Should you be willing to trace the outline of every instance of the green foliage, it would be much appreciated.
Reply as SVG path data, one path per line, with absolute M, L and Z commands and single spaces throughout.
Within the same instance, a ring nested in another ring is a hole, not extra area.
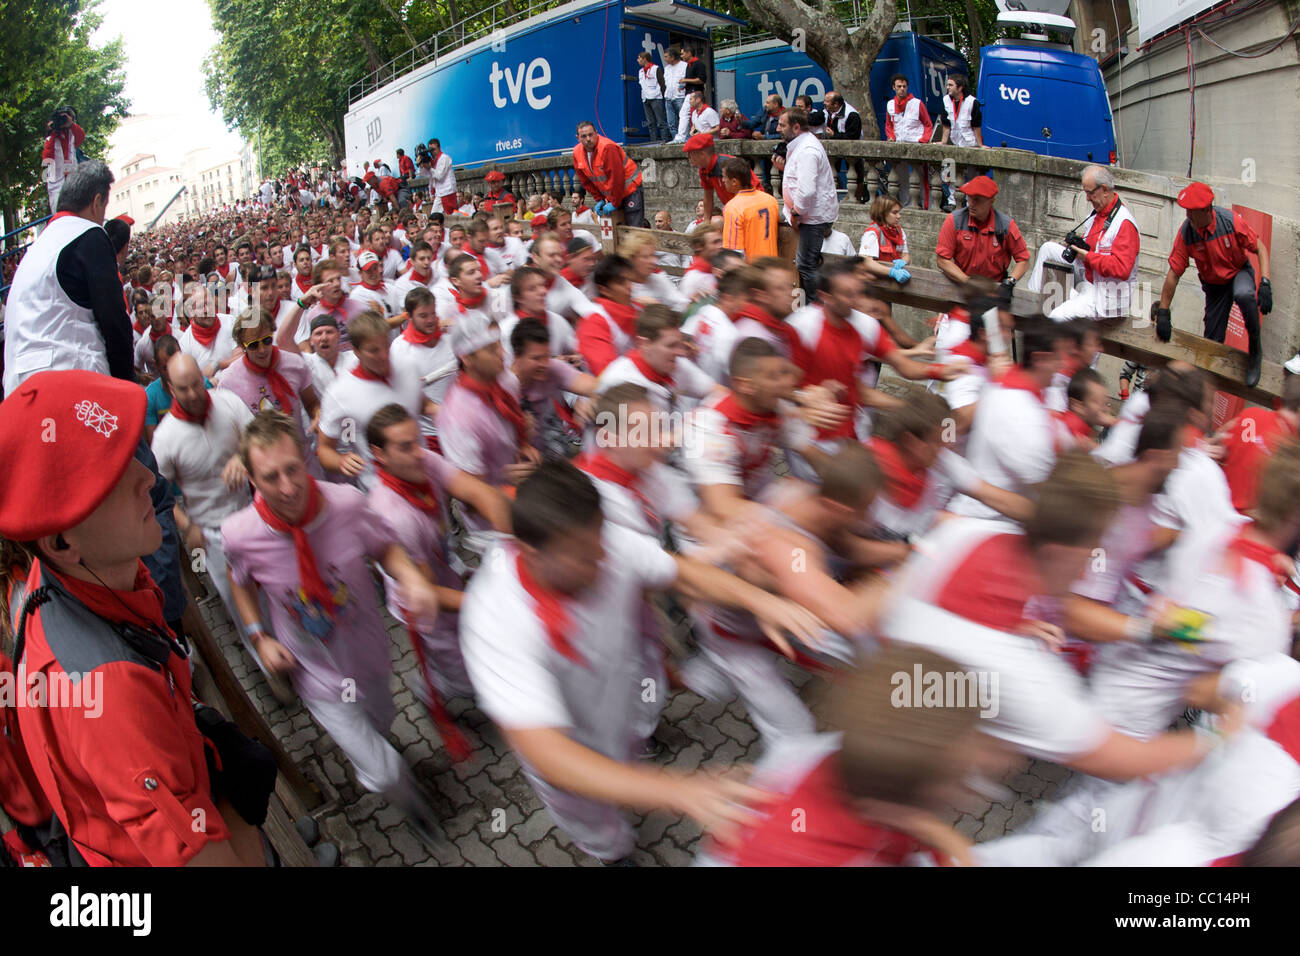
M 97 0 L 0 0 L 0 20 L 8 28 L 0 32 L 0 76 L 6 77 L 4 95 L 0 99 L 0 203 L 6 222 L 15 225 L 22 214 L 43 215 L 49 210 L 45 186 L 40 179 L 41 153 L 51 113 L 61 105 L 72 105 L 87 136 L 80 149 L 89 157 L 104 157 L 108 140 L 130 105 L 123 96 L 125 57 L 120 39 L 98 48 L 91 46 L 91 37 L 103 19 L 96 12 Z

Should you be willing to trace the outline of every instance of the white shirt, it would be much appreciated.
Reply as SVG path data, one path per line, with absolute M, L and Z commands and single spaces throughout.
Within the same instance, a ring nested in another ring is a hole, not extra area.
M 634 302 L 653 302 L 663 304 L 676 311 L 683 311 L 690 303 L 667 274 L 661 271 L 651 272 L 645 283 L 633 284 L 631 295 Z
M 1054 419 L 1047 407 L 1027 390 L 991 385 L 982 391 L 968 439 L 967 457 L 982 479 L 997 487 L 1024 494 L 1029 486 L 1047 479 L 1056 460 Z M 973 499 L 963 496 L 954 501 L 952 510 L 956 513 L 983 518 L 999 518 L 998 513 Z
M 684 83 L 687 66 L 685 60 L 680 60 L 675 64 L 670 65 L 664 64 L 663 69 L 666 90 L 664 94 L 667 99 L 683 99 L 686 93 Z
M 390 247 L 387 251 L 383 260 L 383 276 L 385 280 L 395 279 L 405 266 L 406 261 L 400 252 Z
M 432 170 L 430 186 L 436 199 L 448 195 L 453 195 L 457 192 L 453 163 L 450 156 L 444 152 L 440 152 L 439 157 Z
M 314 388 L 318 397 L 323 397 L 326 391 L 338 376 L 349 372 L 358 365 L 359 361 L 355 352 L 351 350 L 338 352 L 335 364 L 331 367 L 318 353 L 303 353 L 303 357 L 307 364 L 312 376 Z
M 481 707 L 498 724 L 507 729 L 558 728 L 578 743 L 619 761 L 625 760 L 635 721 L 642 708 L 640 693 L 644 672 L 641 627 L 642 591 L 667 589 L 677 578 L 677 563 L 663 550 L 646 546 L 645 536 L 606 521 L 601 534 L 606 555 L 595 583 L 581 594 L 562 601 L 572 623 L 566 638 L 583 663 L 574 662 L 555 650 L 531 599 L 519 581 L 514 545 L 499 545 L 486 555 L 479 571 L 471 578 L 460 612 L 460 634 L 467 668 Z
M 204 374 L 209 366 L 215 366 L 230 356 L 236 349 L 233 334 L 236 318 L 230 315 L 217 315 L 222 326 L 210 345 L 204 345 L 195 339 L 192 324 L 177 337 L 180 351 L 193 357 Z M 216 370 L 210 377 L 215 382 L 219 379 L 220 371 Z
M 390 349 L 390 362 L 395 366 L 401 366 L 407 372 L 422 381 L 424 377 L 434 372 L 443 370 L 456 361 L 450 345 L 450 335 L 444 333 L 433 347 L 415 344 L 400 336 L 392 342 Z M 422 387 L 425 397 L 436 403 L 441 404 L 449 387 L 456 377 L 454 372 Z M 420 418 L 421 432 L 425 435 L 435 435 L 437 431 L 432 420 L 422 414 Z
M 703 109 L 691 112 L 691 128 L 693 134 L 704 133 L 709 133 L 716 129 L 720 126 L 720 117 L 717 111 L 706 105 Z
M 572 325 L 556 313 L 547 311 L 546 316 L 550 342 L 551 355 L 556 356 L 574 354 L 578 352 L 576 332 Z M 507 369 L 513 362 L 515 357 L 510 341 L 511 335 L 521 319 L 515 311 L 499 323 L 501 340 Z
M 823 145 L 811 132 L 803 132 L 788 143 L 787 158 L 782 185 L 783 196 L 787 199 L 787 216 L 792 210 L 801 216 L 801 224 L 819 224 L 833 222 L 838 218 L 839 206 L 835 177 Z
M 737 340 L 735 325 L 729 317 L 715 305 L 711 304 L 698 309 L 682 326 L 683 333 L 692 336 L 699 351 L 698 364 L 701 369 L 718 383 L 725 383 L 729 377 L 730 356 Z
M 338 375 L 321 398 L 319 431 L 335 441 L 340 454 L 356 453 L 366 461 L 366 470 L 359 481 L 367 491 L 374 481 L 374 470 L 366 431 L 369 421 L 380 408 L 391 403 L 401 404 L 414 418 L 419 418 L 423 405 L 423 396 L 419 381 L 409 369 L 392 364 L 388 384 L 363 378 L 351 373 Z
M 248 504 L 251 499 L 246 486 L 232 492 L 223 484 L 222 473 L 227 463 L 237 452 L 243 430 L 254 418 L 246 403 L 232 392 L 214 388 L 208 392 L 213 404 L 204 423 L 183 421 L 173 414 L 165 415 L 154 432 L 152 448 L 160 474 L 180 487 L 184 497 L 184 506 L 193 521 L 205 529 L 217 529 L 226 517 Z
M 355 285 L 348 293 L 347 298 L 378 307 L 379 311 L 386 317 L 393 315 L 392 306 L 392 292 L 386 283 L 381 289 L 371 289 L 362 284 Z
M 602 393 L 619 384 L 630 382 L 641 385 L 647 390 L 650 401 L 661 411 L 683 410 L 683 398 L 700 399 L 710 394 L 718 385 L 714 380 L 688 359 L 678 358 L 675 364 L 672 389 L 648 379 L 627 355 L 621 355 L 606 367 L 598 379 L 597 394 Z
M 574 318 L 580 320 L 596 310 L 590 298 L 574 287 L 564 276 L 557 274 L 546 296 L 546 308 L 566 318 Z
M 854 256 L 858 251 L 854 249 L 851 241 L 845 233 L 833 229 L 823 240 L 821 251 L 824 254 L 847 256 Z

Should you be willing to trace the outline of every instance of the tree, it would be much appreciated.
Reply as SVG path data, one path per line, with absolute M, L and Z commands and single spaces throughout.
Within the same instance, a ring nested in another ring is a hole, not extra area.
M 744 0 L 752 24 L 773 34 L 807 55 L 829 73 L 836 88 L 847 101 L 862 104 L 870 103 L 870 71 L 881 49 L 897 21 L 896 0 L 875 0 L 859 27 L 851 33 L 842 18 L 841 6 L 830 0 Z M 873 109 L 860 109 L 864 139 L 876 139 L 880 136 Z
M 123 96 L 125 58 L 120 38 L 98 49 L 91 45 L 91 37 L 103 19 L 96 13 L 97 0 L 0 0 L 0 17 L 9 28 L 0 32 L 0 75 L 6 78 L 5 96 L 0 99 L 0 205 L 7 231 L 29 218 L 39 218 L 48 208 L 47 192 L 40 176 L 41 153 L 51 113 L 61 105 L 72 105 L 87 136 L 80 149 L 89 156 L 103 156 L 109 138 L 130 106 Z

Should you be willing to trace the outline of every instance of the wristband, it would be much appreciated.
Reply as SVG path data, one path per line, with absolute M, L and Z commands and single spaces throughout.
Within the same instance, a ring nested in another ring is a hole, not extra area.
M 1125 635 L 1127 639 L 1136 643 L 1148 643 L 1152 640 L 1154 628 L 1154 621 L 1149 617 L 1129 616 L 1125 628 Z
M 263 624 L 259 621 L 250 625 L 246 624 L 241 625 L 241 631 L 244 637 L 251 643 L 256 643 L 256 636 L 269 636 Z
M 937 363 L 933 363 L 928 366 L 926 372 L 927 379 L 935 380 L 942 380 L 946 370 L 944 365 Z

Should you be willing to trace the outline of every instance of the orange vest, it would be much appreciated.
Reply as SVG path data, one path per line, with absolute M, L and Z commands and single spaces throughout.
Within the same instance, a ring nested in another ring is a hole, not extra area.
M 634 161 L 626 155 L 621 147 L 608 138 L 601 136 L 598 140 L 593 160 L 589 165 L 586 148 L 579 142 L 574 148 L 573 157 L 574 168 L 585 190 L 590 194 L 617 205 L 621 204 L 623 199 L 642 185 L 641 175 Z

